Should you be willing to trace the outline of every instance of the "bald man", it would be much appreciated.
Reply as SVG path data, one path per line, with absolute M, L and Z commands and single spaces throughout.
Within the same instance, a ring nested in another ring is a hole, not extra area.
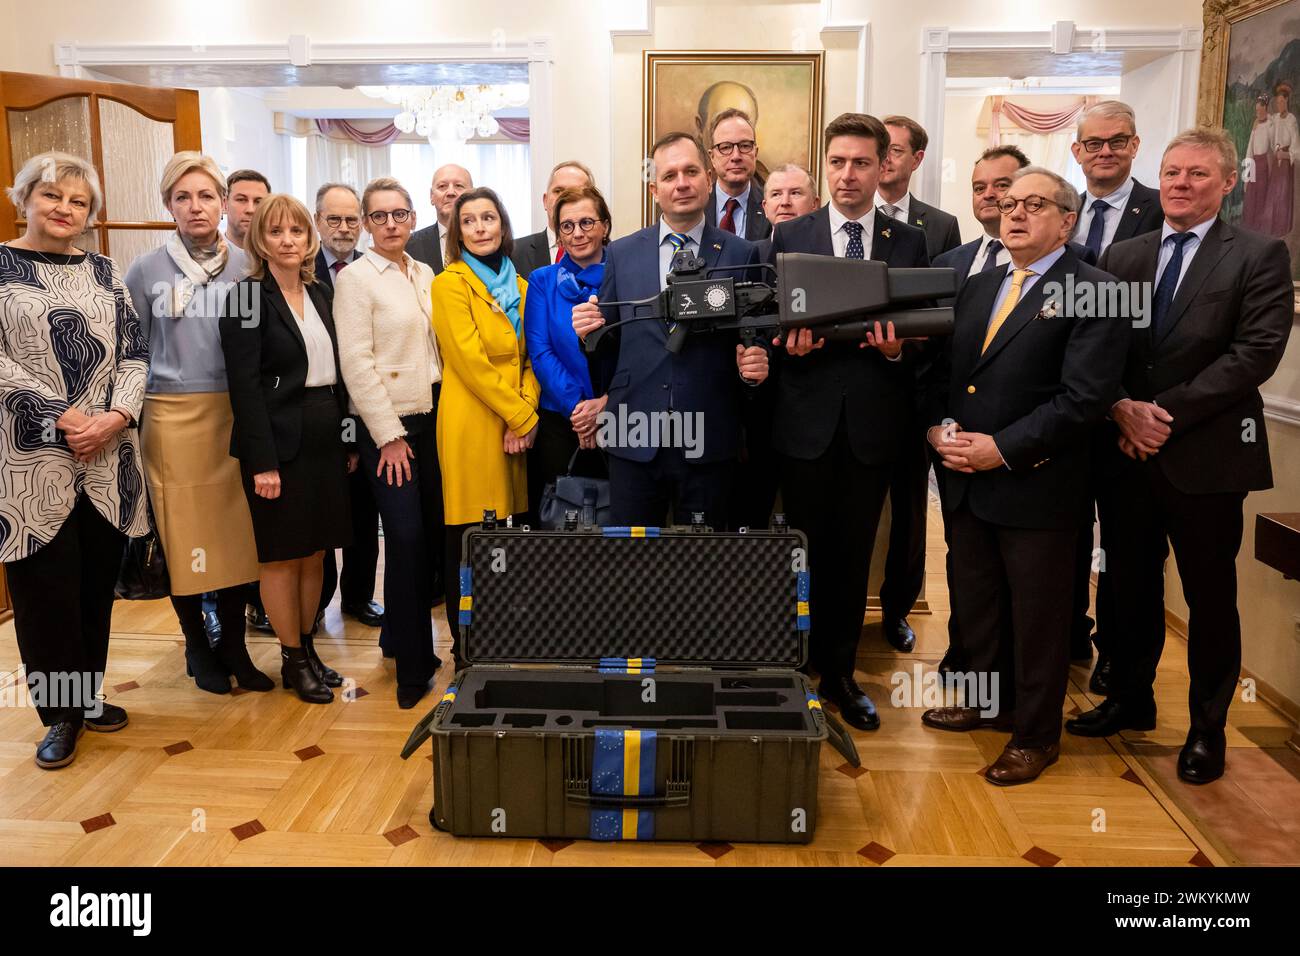
M 431 183 L 430 200 L 437 214 L 437 222 L 413 233 L 405 250 L 415 259 L 429 265 L 436 275 L 442 271 L 445 260 L 445 237 L 456 199 L 463 193 L 473 188 L 472 176 L 464 167 L 454 164 L 446 164 L 436 170 Z

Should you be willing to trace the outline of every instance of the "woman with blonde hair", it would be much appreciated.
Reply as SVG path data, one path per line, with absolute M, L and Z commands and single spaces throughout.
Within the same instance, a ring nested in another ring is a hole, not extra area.
M 115 264 L 106 257 L 78 249 L 75 244 L 103 204 L 98 175 L 90 162 L 64 153 L 50 152 L 31 158 L 7 193 L 27 225 L 22 237 L 0 246 L 0 523 L 0 554 L 13 604 L 15 632 L 29 690 L 46 733 L 35 754 L 36 765 L 47 770 L 70 764 L 82 730 L 106 732 L 124 728 L 128 717 L 121 707 L 97 700 L 106 667 L 115 583 L 127 535 L 140 536 L 149 530 L 137 431 L 148 361 L 145 341 Z
M 282 683 L 310 703 L 329 703 L 342 678 L 318 658 L 311 633 L 319 604 L 325 552 L 351 543 L 350 503 L 345 476 L 356 464 L 346 452 L 344 439 L 347 399 L 339 373 L 330 288 L 315 278 L 315 259 L 320 243 L 305 205 L 291 196 L 273 193 L 257 205 L 244 242 L 250 273 L 228 297 L 220 321 L 221 342 L 228 372 L 233 419 L 229 454 L 238 459 L 256 541 L 262 602 L 281 643 Z
M 232 673 L 242 688 L 269 692 L 275 684 L 255 667 L 245 646 L 245 586 L 259 577 L 252 525 L 237 463 L 229 454 L 232 413 L 218 323 L 225 297 L 247 270 L 243 252 L 227 243 L 219 229 L 226 186 L 217 164 L 206 155 L 190 151 L 178 153 L 164 167 L 160 188 L 163 202 L 178 226 L 161 247 L 134 260 L 125 280 L 148 343 L 150 360 L 142 423 L 143 457 L 150 500 L 171 579 L 171 600 L 184 635 L 187 670 L 201 690 L 228 694 Z M 222 634 L 216 649 L 210 646 L 203 618 L 203 592 L 214 592 Z

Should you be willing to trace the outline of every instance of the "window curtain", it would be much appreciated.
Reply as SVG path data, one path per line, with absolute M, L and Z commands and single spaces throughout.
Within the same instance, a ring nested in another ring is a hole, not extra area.
M 1076 124 L 1080 114 L 1100 99 L 1095 96 L 1082 96 L 1064 108 L 1051 111 L 1033 110 L 995 95 L 992 99 L 988 146 L 1013 145 L 1021 149 L 1033 164 L 1045 167 L 1062 175 L 1081 192 L 1087 187 L 1081 167 L 1074 159 L 1070 148 L 1075 139 Z
M 412 194 L 419 227 L 432 224 L 436 217 L 429 200 L 430 183 L 434 170 L 448 163 L 455 163 L 469 170 L 475 186 L 488 186 L 496 192 L 510 217 L 513 233 L 516 238 L 541 229 L 544 223 L 532 219 L 533 204 L 529 147 L 527 143 L 454 144 L 435 148 L 427 144 L 397 143 L 387 148 L 391 159 L 391 175 L 400 180 Z

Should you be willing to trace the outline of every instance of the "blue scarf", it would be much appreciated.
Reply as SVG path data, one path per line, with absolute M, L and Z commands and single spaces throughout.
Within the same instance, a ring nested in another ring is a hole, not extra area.
M 471 270 L 485 285 L 489 293 L 509 319 L 517 336 L 521 335 L 522 323 L 518 307 L 522 299 L 518 286 L 516 269 L 508 257 L 503 256 L 500 271 L 495 272 L 485 263 L 467 250 L 462 250 L 464 260 Z
M 603 252 L 601 261 L 575 272 L 577 265 L 567 252 L 558 263 L 556 289 L 561 298 L 572 305 L 586 302 L 591 295 L 598 295 L 602 283 L 605 264 L 605 256 Z

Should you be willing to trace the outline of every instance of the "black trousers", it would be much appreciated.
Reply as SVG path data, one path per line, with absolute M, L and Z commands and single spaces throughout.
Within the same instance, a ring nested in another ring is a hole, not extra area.
M 527 453 L 528 505 L 527 521 L 536 525 L 541 498 L 545 486 L 561 475 L 568 473 L 568 464 L 578 447 L 578 439 L 568 418 L 552 410 L 539 409 L 539 426 L 537 436 L 533 446 Z
M 827 678 L 852 677 L 866 608 L 870 562 L 891 471 L 890 465 L 864 465 L 851 451 L 843 413 L 828 451 L 814 460 L 783 458 L 782 494 L 789 524 L 807 535 L 809 546 L 811 636 L 809 664 Z
M 1241 632 L 1237 604 L 1236 557 L 1242 541 L 1244 492 L 1187 495 L 1173 487 L 1154 460 L 1125 462 L 1121 475 L 1103 495 L 1103 525 L 1112 543 L 1106 554 L 1118 611 L 1124 622 L 1123 638 L 1109 643 L 1112 660 L 1111 698 L 1126 704 L 1145 707 L 1153 701 L 1153 686 L 1165 636 L 1164 600 L 1165 590 L 1164 563 L 1172 546 L 1189 609 L 1188 634 L 1189 707 L 1191 731 L 1221 737 L 1239 677 L 1241 658 Z
M 772 446 L 772 420 L 774 412 L 775 391 L 770 384 L 745 395 L 746 400 L 742 408 L 743 442 L 741 458 L 736 469 L 734 491 L 732 495 L 731 527 L 769 528 L 780 483 L 781 459 Z
M 127 537 L 99 514 L 83 494 L 53 540 L 29 557 L 4 564 L 12 600 L 16 637 L 29 688 L 41 722 L 47 727 L 59 722 L 81 723 L 86 713 L 98 714 L 95 698 L 101 688 L 107 659 L 114 592 Z
M 987 677 L 986 689 L 992 692 L 992 675 L 997 674 L 997 701 L 999 713 L 1015 712 L 1012 746 L 1046 747 L 1059 741 L 1068 678 L 1070 621 L 1074 582 L 1073 561 L 1078 528 L 1063 530 L 1023 529 L 996 525 L 978 518 L 965 503 L 947 514 L 952 553 L 950 591 L 953 613 L 957 618 L 969 670 L 979 678 Z
M 716 529 L 727 528 L 730 517 L 728 500 L 733 478 L 734 462 L 699 463 L 686 459 L 684 449 L 662 447 L 650 462 L 636 462 L 612 455 L 608 457 L 612 521 L 617 525 L 661 526 L 671 509 L 673 523 L 689 524 L 693 513 L 703 513 L 706 525 Z
M 405 440 L 416 456 L 410 461 L 411 479 L 399 486 L 376 474 L 380 452 L 363 424 L 359 427 L 357 444 L 361 460 L 360 469 L 365 472 L 383 522 L 385 543 L 384 591 L 386 646 L 395 655 L 397 684 L 407 686 L 425 686 L 441 663 L 434 653 L 434 632 L 431 612 L 443 546 L 444 527 L 441 476 L 436 444 L 437 388 L 431 413 L 402 417 L 407 433 Z
M 258 581 L 247 585 L 237 585 L 207 593 L 212 596 L 222 631 L 222 641 L 229 639 L 233 642 L 245 636 L 247 625 L 245 609 L 250 591 L 260 601 Z M 172 595 L 170 599 L 183 634 L 191 641 L 201 646 L 209 641 L 203 618 L 203 606 L 205 594 L 189 595 Z
M 922 431 L 915 435 L 910 434 L 893 466 L 889 488 L 891 523 L 887 554 L 880 594 L 883 617 L 886 621 L 905 618 L 919 597 L 924 584 L 925 552 L 930 464 L 928 443 Z
M 369 480 L 360 467 L 347 477 L 351 509 L 352 545 L 342 549 L 342 569 L 340 577 L 335 550 L 325 551 L 321 609 L 331 602 L 337 586 L 341 591 L 342 604 L 364 606 L 374 599 L 379 548 L 379 512 Z

